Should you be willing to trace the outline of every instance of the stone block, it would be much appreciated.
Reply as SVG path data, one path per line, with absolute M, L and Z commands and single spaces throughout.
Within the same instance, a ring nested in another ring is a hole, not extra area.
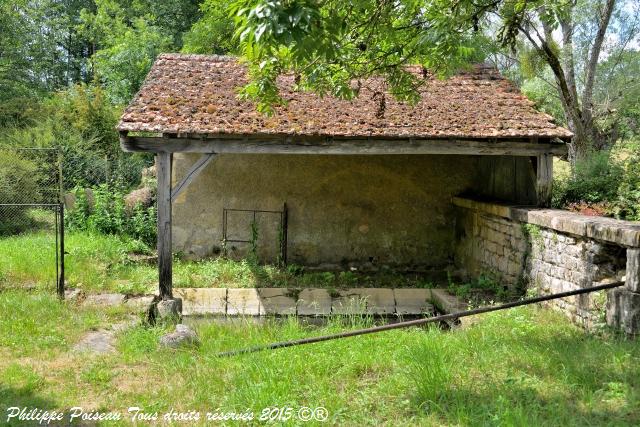
M 607 296 L 606 313 L 607 324 L 613 327 L 621 330 L 630 335 L 640 335 L 640 293 L 632 292 L 623 287 L 614 289 L 608 292 Z
M 182 300 L 179 298 L 172 298 L 161 300 L 156 302 L 153 310 L 154 314 L 154 321 L 164 323 L 167 322 L 177 322 L 181 319 L 182 307 Z
M 182 299 L 183 303 L 183 315 L 225 315 L 227 306 L 227 288 L 176 288 L 173 293 Z
M 152 305 L 154 300 L 154 296 L 150 295 L 145 295 L 147 296 L 142 296 L 130 297 L 126 299 L 125 304 L 128 307 L 133 311 L 138 312 L 148 312 Z
M 124 303 L 125 299 L 125 295 L 121 294 L 96 294 L 92 295 L 87 295 L 83 303 L 89 305 L 104 306 L 114 306 L 119 305 Z
M 331 314 L 331 297 L 326 289 L 319 289 L 309 288 L 307 289 L 303 289 L 298 296 L 297 305 L 297 315 L 327 315 Z
M 293 292 L 285 288 L 261 288 L 257 290 L 263 309 L 262 314 L 285 315 L 295 315 L 297 311 L 296 308 L 296 300 L 293 295 Z
M 395 302 L 395 313 L 401 315 L 416 315 L 433 312 L 433 306 L 430 302 L 431 298 L 431 289 L 420 289 L 402 288 L 400 289 L 394 289 L 393 291 Z
M 359 292 L 351 290 L 346 290 L 338 292 L 336 296 L 332 297 L 331 308 L 331 314 L 341 314 L 345 315 L 352 314 L 361 314 L 366 313 L 366 300 Z
M 159 342 L 164 347 L 173 348 L 177 348 L 185 346 L 198 346 L 200 342 L 196 332 L 191 329 L 188 325 L 181 324 L 177 324 L 174 332 L 166 334 L 160 337 Z
M 625 287 L 629 290 L 633 292 L 640 293 L 640 248 L 630 248 L 626 250 L 626 254 Z
M 377 314 L 381 315 L 386 314 L 391 314 L 395 313 L 395 304 L 394 293 L 392 289 L 380 288 L 355 288 L 350 291 L 360 295 L 361 299 L 365 301 L 366 305 L 366 312 L 370 314 Z
M 432 289 L 431 292 L 432 301 L 436 307 L 446 313 L 452 313 L 456 312 L 465 311 L 467 307 L 466 303 L 465 303 L 449 293 L 444 289 Z
M 261 301 L 257 291 L 255 288 L 241 289 L 243 288 L 233 289 L 227 289 L 227 315 L 246 315 L 257 316 L 261 314 L 263 309 Z

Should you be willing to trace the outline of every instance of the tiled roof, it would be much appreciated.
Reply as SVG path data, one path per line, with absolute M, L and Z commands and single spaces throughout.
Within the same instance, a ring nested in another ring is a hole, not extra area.
M 551 116 L 535 110 L 532 103 L 512 84 L 491 67 L 480 65 L 445 80 L 426 76 L 427 81 L 421 86 L 421 100 L 415 105 L 398 102 L 389 94 L 384 95 L 384 111 L 381 110 L 381 79 L 371 79 L 363 85 L 359 97 L 351 101 L 327 97 L 322 98 L 311 93 L 293 91 L 294 76 L 282 76 L 279 81 L 282 97 L 288 101 L 286 106 L 278 106 L 274 115 L 268 117 L 256 111 L 254 103 L 237 99 L 238 89 L 247 82 L 246 69 L 233 58 L 220 56 L 165 54 L 158 57 L 139 92 L 125 111 L 117 128 L 121 131 L 142 131 L 184 134 L 243 134 L 322 135 L 330 136 L 361 137 L 375 136 L 384 137 L 449 138 L 571 137 L 569 131 L 553 123 Z

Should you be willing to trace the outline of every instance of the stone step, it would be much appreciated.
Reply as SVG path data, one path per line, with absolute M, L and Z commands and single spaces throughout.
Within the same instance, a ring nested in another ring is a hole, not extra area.
M 291 289 L 283 288 L 247 288 L 229 289 L 199 288 L 175 288 L 174 296 L 182 299 L 183 315 L 226 315 L 230 316 L 241 315 L 259 316 L 264 315 L 287 315 L 314 316 L 362 314 L 385 315 L 411 315 L 432 314 L 434 310 L 429 289 L 354 288 L 341 290 L 330 290 L 319 288 Z

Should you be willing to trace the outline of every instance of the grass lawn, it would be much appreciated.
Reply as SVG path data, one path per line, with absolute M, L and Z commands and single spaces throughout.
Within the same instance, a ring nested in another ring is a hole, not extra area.
M 371 318 L 340 318 L 323 327 L 303 327 L 294 319 L 258 325 L 246 321 L 232 324 L 200 323 L 195 327 L 203 343 L 197 348 L 169 350 L 156 347 L 162 328 L 135 327 L 117 335 L 117 353 L 105 356 L 79 354 L 69 350 L 84 332 L 105 326 L 127 315 L 122 311 L 80 307 L 58 302 L 50 293 L 7 290 L 0 292 L 0 414 L 4 418 L 8 406 L 25 406 L 66 411 L 77 405 L 86 410 L 115 411 L 127 415 L 128 407 L 137 406 L 146 412 L 189 411 L 213 412 L 252 411 L 257 419 L 264 408 L 291 407 L 297 412 L 302 406 L 327 408 L 328 425 L 638 425 L 640 421 L 640 343 L 613 337 L 606 339 L 588 334 L 569 324 L 561 315 L 547 310 L 531 307 L 485 315 L 473 326 L 448 332 L 433 328 L 401 330 L 224 359 L 214 357 L 216 352 L 254 344 L 327 333 L 371 324 Z M 295 417 L 285 424 L 302 425 Z
M 431 282 L 418 275 L 408 276 L 389 271 L 370 275 L 348 271 L 340 272 L 305 272 L 301 267 L 293 266 L 283 269 L 272 266 L 256 266 L 244 261 L 236 261 L 220 258 L 195 262 L 176 258 L 174 265 L 174 287 L 312 287 L 336 288 L 349 287 L 434 287 Z M 65 238 L 65 247 L 67 254 L 65 258 L 66 278 L 70 287 L 80 287 L 88 292 L 113 291 L 128 293 L 145 293 L 157 289 L 157 270 L 155 266 L 131 261 L 129 253 L 149 253 L 149 248 L 137 241 L 122 237 L 82 233 L 68 233 Z M 15 284 L 35 284 L 53 289 L 55 273 L 54 235 L 48 232 L 0 238 L 0 282 Z

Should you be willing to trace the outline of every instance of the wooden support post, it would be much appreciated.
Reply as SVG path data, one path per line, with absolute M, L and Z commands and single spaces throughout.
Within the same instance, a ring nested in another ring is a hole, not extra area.
M 171 191 L 172 153 L 160 152 L 156 156 L 157 188 L 157 241 L 159 284 L 159 292 L 160 298 L 164 300 L 172 298 L 172 239 L 171 218 L 172 220 Z
M 549 207 L 551 204 L 552 189 L 553 173 L 553 154 L 541 154 L 537 156 L 536 179 L 536 183 L 537 205 L 543 207 Z

